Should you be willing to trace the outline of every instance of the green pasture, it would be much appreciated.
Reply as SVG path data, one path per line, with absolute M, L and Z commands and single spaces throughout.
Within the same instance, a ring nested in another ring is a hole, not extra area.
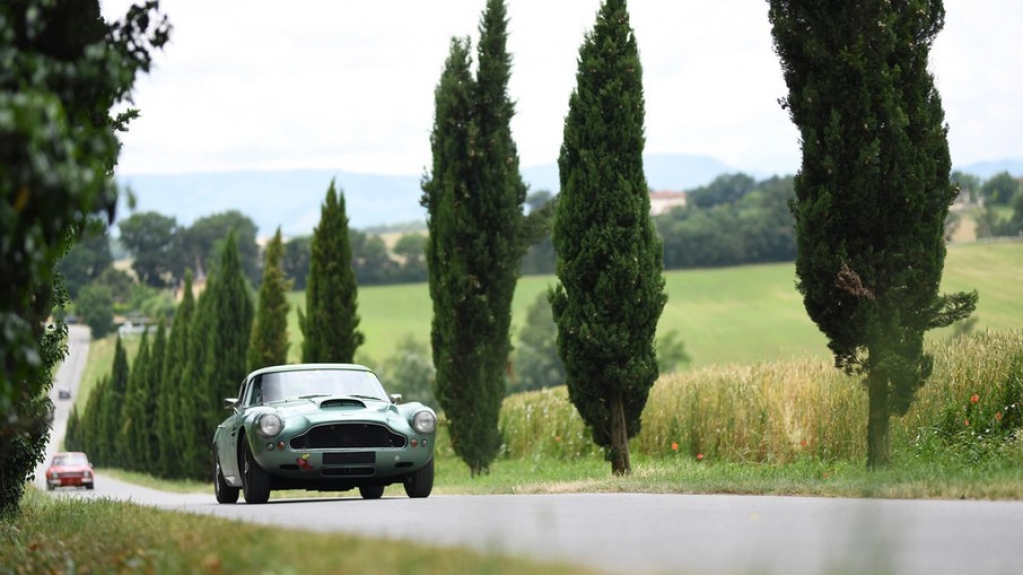
M 828 358 L 826 340 L 806 314 L 796 288 L 793 263 L 724 268 L 668 271 L 665 275 L 668 300 L 659 324 L 659 333 L 677 330 L 693 360 L 692 367 L 802 358 Z M 1023 295 L 1023 242 L 954 244 L 948 250 L 943 287 L 945 291 L 977 290 L 980 295 L 974 331 L 1023 328 L 1023 307 L 1017 303 Z M 358 309 L 366 342 L 357 352 L 357 359 L 375 367 L 395 353 L 397 343 L 408 334 L 428 344 L 432 309 L 427 283 L 359 288 Z M 519 280 L 513 307 L 513 345 L 525 320 L 527 307 L 557 281 L 555 276 L 526 276 Z M 290 362 L 299 362 L 302 335 L 298 327 L 296 307 L 305 308 L 304 291 L 290 294 L 292 309 L 289 321 Z M 932 338 L 948 338 L 950 330 L 932 333 Z

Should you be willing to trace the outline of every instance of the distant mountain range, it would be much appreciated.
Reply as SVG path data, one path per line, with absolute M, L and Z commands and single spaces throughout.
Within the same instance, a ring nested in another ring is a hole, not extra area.
M 198 218 L 235 209 L 250 217 L 258 226 L 260 236 L 270 236 L 279 226 L 285 236 L 309 235 L 319 221 L 320 208 L 331 180 L 343 191 L 351 228 L 363 230 L 426 221 L 425 209 L 420 206 L 420 177 L 365 174 L 323 169 L 302 169 L 277 171 L 206 172 L 171 175 L 145 174 L 118 176 L 117 181 L 132 191 L 136 199 L 135 211 L 154 211 L 174 218 L 182 225 L 190 225 Z M 712 157 L 680 154 L 651 154 L 644 158 L 648 186 L 655 190 L 687 190 L 706 185 L 722 174 L 742 172 L 759 179 L 770 176 L 728 165 Z M 560 188 L 556 162 L 522 169 L 523 176 L 532 191 L 547 190 L 555 192 Z M 1023 177 L 1023 158 L 977 163 L 955 168 L 985 179 L 1003 170 Z M 127 217 L 130 213 L 124 200 L 117 213 L 119 218 Z

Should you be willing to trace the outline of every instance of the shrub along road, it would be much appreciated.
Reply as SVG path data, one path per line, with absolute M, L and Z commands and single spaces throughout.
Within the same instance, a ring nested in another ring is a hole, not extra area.
M 845 572 L 958 574 L 966 572 L 1014 572 L 1017 566 L 1016 543 L 1023 526 L 1023 502 L 852 499 L 713 495 L 602 494 L 435 496 L 425 499 L 389 497 L 370 502 L 357 497 L 272 500 L 266 505 L 217 505 L 212 494 L 168 493 L 121 482 L 100 475 L 94 492 L 70 492 L 85 497 L 106 497 L 190 513 L 202 513 L 281 528 L 304 529 L 400 539 L 441 546 L 464 546 L 484 551 L 502 551 L 543 560 L 558 560 L 593 566 L 618 573 L 761 573 L 812 574 Z M 61 369 L 57 385 L 75 385 L 73 369 Z M 54 441 L 59 441 L 60 424 L 55 422 Z

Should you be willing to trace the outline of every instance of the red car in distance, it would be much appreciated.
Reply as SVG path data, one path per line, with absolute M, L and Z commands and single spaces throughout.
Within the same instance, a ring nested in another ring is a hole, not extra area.
M 54 455 L 50 466 L 45 473 L 47 489 L 51 490 L 57 487 L 71 486 L 76 487 L 84 487 L 90 490 L 94 488 L 94 473 L 91 465 L 85 453 L 79 452 L 62 452 Z

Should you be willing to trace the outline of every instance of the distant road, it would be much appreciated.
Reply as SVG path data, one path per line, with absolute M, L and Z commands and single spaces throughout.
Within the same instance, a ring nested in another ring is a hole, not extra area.
M 266 505 L 218 505 L 211 493 L 173 494 L 124 483 L 100 475 L 94 491 L 58 491 L 84 497 L 108 497 L 185 512 L 206 514 L 280 527 L 393 538 L 443 546 L 460 546 L 596 567 L 613 573 L 814 575 L 840 573 L 956 575 L 1021 573 L 1018 545 L 1023 533 L 1023 502 L 852 499 L 710 495 L 600 494 L 460 496 L 432 496 L 426 499 L 387 497 L 372 502 L 353 497 L 272 500 Z M 72 335 L 70 358 L 58 373 L 58 380 L 84 368 L 84 360 L 75 368 L 74 353 L 89 345 Z M 68 416 L 58 403 L 57 419 Z

